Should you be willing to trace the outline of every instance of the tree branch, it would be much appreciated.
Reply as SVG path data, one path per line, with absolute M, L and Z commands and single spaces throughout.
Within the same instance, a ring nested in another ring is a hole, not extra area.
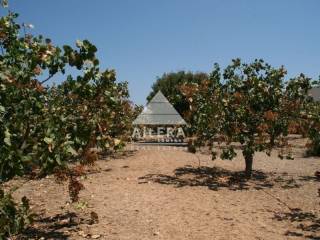
M 46 82 L 51 79 L 54 75 L 55 74 L 52 74 L 48 76 L 48 78 L 40 82 L 40 84 L 42 84 Z

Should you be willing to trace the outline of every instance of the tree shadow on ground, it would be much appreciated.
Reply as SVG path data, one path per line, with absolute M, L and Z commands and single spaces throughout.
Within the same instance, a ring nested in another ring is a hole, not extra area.
M 304 237 L 308 239 L 320 240 L 320 218 L 315 214 L 311 212 L 304 212 L 300 209 L 291 209 L 291 211 L 290 212 L 282 213 L 275 213 L 274 218 L 275 220 L 282 221 L 288 221 L 295 224 L 295 226 L 297 230 L 295 231 L 288 231 L 284 234 L 287 236 L 297 236 Z
M 137 150 L 121 150 L 123 151 L 118 151 L 110 153 L 103 155 L 102 155 L 104 158 L 109 157 L 111 159 L 125 159 L 129 157 L 134 156 L 137 152 Z
M 317 182 L 320 180 L 315 176 L 306 175 L 304 176 L 290 176 L 288 173 L 284 172 L 282 173 L 274 174 L 274 179 L 272 180 L 276 183 L 280 184 L 280 187 L 284 189 L 298 188 L 304 185 L 305 182 Z
M 149 174 L 145 176 L 139 178 L 140 183 L 145 183 L 151 181 L 162 184 L 173 185 L 177 187 L 182 187 L 189 186 L 194 187 L 199 186 L 203 186 L 207 187 L 211 190 L 217 190 L 220 188 L 227 188 L 231 190 L 247 190 L 251 188 L 258 190 L 273 187 L 273 183 L 268 180 L 268 175 L 261 171 L 253 171 L 251 179 L 246 179 L 243 172 L 236 172 L 228 170 L 218 167 L 208 167 L 204 166 L 200 167 L 194 167 L 187 165 L 187 166 L 175 169 L 174 175 L 154 174 Z
M 205 186 L 212 190 L 217 190 L 220 188 L 227 188 L 231 190 L 246 190 L 253 189 L 258 190 L 271 188 L 276 186 L 285 189 L 291 189 L 303 187 L 304 182 L 315 182 L 320 180 L 314 176 L 293 176 L 285 172 L 280 173 L 272 172 L 268 172 L 268 173 L 256 170 L 252 172 L 252 176 L 251 179 L 247 179 L 243 171 L 232 171 L 219 167 L 209 167 L 205 166 L 199 167 L 193 167 L 187 164 L 186 166 L 175 169 L 173 175 L 157 174 L 149 174 L 139 178 L 139 184 L 146 183 L 151 181 L 157 183 L 169 185 L 173 185 L 176 187 L 182 187 L 189 186 L 193 187 L 200 186 Z
M 95 219 L 89 218 L 84 218 L 79 216 L 73 212 L 68 212 L 61 214 L 56 214 L 55 216 L 45 217 L 38 216 L 35 220 L 32 226 L 25 230 L 24 233 L 17 239 L 69 239 L 72 232 L 78 232 L 80 229 L 80 225 L 84 224 L 91 225 L 95 223 Z

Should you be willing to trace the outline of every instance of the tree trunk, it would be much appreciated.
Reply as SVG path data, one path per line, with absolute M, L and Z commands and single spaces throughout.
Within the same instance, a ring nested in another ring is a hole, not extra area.
M 272 134 L 270 137 L 270 148 L 273 148 L 275 144 L 275 138 Z
M 253 154 L 246 154 L 245 157 L 245 174 L 246 178 L 251 178 L 252 174 L 253 160 Z

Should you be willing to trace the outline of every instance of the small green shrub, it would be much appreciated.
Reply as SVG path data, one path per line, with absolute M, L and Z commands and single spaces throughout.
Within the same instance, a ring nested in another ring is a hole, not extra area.
M 307 147 L 307 151 L 306 152 L 307 156 L 320 156 L 320 103 L 316 101 L 313 101 L 306 105 L 305 110 L 305 117 L 307 120 L 308 125 L 307 126 L 307 136 L 309 141 L 308 142 L 306 146 Z
M 29 201 L 26 197 L 23 197 L 20 204 L 18 205 L 15 203 L 12 197 L 11 192 L 6 193 L 0 189 L 0 239 L 5 239 L 8 237 L 21 233 L 32 221 L 33 216 L 30 212 Z
M 316 129 L 311 129 L 310 128 L 308 138 L 309 136 L 310 141 L 307 145 L 308 149 L 307 150 L 307 155 L 310 156 L 320 156 L 320 132 Z

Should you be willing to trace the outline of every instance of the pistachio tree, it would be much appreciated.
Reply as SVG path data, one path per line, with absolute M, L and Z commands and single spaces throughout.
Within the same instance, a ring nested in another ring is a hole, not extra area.
M 212 145 L 217 136 L 221 132 L 221 128 L 223 121 L 223 111 L 222 98 L 223 96 L 222 91 L 221 74 L 219 65 L 215 64 L 213 70 L 207 79 L 205 79 L 198 83 L 184 83 L 179 87 L 181 92 L 185 97 L 189 104 L 189 109 L 188 113 L 189 117 L 191 123 L 189 127 L 196 137 L 195 141 L 193 143 L 194 147 L 199 147 L 206 144 Z
M 236 155 L 235 144 L 240 144 L 242 153 L 245 160 L 245 173 L 246 177 L 251 177 L 254 157 L 255 152 L 263 151 L 270 155 L 272 150 L 276 148 L 280 149 L 278 156 L 281 158 L 285 157 L 292 158 L 290 152 L 286 151 L 288 144 L 287 137 L 290 124 L 300 119 L 304 112 L 304 107 L 308 100 L 307 93 L 311 86 L 311 79 L 301 75 L 296 78 L 285 81 L 286 70 L 283 67 L 275 68 L 266 63 L 262 60 L 256 60 L 250 64 L 242 63 L 240 59 L 234 59 L 230 65 L 225 68 L 222 77 L 217 64 L 208 81 L 204 81 L 200 84 L 182 86 L 181 90 L 190 102 L 192 114 L 195 119 L 196 139 L 200 142 L 200 146 L 207 143 L 211 146 L 215 141 L 219 143 L 223 141 L 226 145 L 221 154 L 221 159 L 233 159 Z M 213 159 L 216 157 L 216 151 L 212 149 Z
M 30 25 L 17 23 L 18 14 L 8 11 L 8 15 L 1 17 L 0 22 L 0 124 L 0 180 L 3 181 L 11 178 L 16 175 L 20 175 L 36 170 L 43 174 L 51 172 L 57 167 L 65 167 L 68 162 L 74 159 L 85 159 L 90 155 L 89 148 L 96 147 L 103 150 L 118 148 L 128 137 L 133 113 L 126 82 L 118 83 L 116 79 L 116 74 L 114 70 L 101 70 L 96 55 L 97 48 L 87 40 L 82 41 L 78 40 L 75 48 L 66 45 L 61 48 L 53 44 L 51 40 L 42 36 L 34 36 L 30 34 Z M 54 82 L 58 74 L 63 76 L 67 79 L 58 84 L 46 84 L 50 81 Z M 75 76 L 67 73 L 73 68 L 78 70 L 79 74 Z

